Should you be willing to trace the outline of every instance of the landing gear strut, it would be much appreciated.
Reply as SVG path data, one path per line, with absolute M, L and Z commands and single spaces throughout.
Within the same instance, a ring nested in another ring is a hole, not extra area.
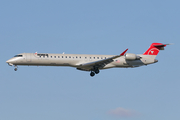
M 17 71 L 17 67 L 16 64 L 14 70 Z
M 94 70 L 95 73 L 98 74 L 100 72 L 99 69 Z

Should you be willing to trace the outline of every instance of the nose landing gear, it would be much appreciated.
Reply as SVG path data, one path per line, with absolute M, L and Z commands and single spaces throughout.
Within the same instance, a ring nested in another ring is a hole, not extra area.
M 17 67 L 18 68 L 15 64 L 14 68 L 15 66 L 14 71 L 17 71 Z

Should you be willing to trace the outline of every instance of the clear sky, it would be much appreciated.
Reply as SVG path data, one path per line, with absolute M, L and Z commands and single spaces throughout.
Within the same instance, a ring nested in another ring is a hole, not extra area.
M 0 74 L 0 120 L 176 120 L 180 119 L 180 74 L 179 63 L 180 57 L 179 53 L 180 37 L 180 1 L 178 0 L 87 0 L 32 0 L 28 1 L 20 0 L 0 0 L 0 49 L 1 55 L 0 63 L 1 67 Z M 90 77 L 89 72 L 78 71 L 74 68 L 66 67 L 37 67 L 19 66 L 18 71 L 15 73 L 14 68 L 9 66 L 4 62 L 17 54 L 25 52 L 52 53 L 87 54 L 105 54 L 116 55 L 121 53 L 127 48 L 129 48 L 128 52 L 139 54 L 144 53 L 153 42 L 168 43 L 174 43 L 174 45 L 167 46 L 163 52 L 162 50 L 156 58 L 160 61 L 152 65 L 135 68 L 125 68 L 102 70 L 99 74 L 94 77 Z

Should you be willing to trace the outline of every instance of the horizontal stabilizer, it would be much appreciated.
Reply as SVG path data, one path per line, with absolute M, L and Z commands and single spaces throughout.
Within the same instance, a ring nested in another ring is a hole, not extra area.
M 170 44 L 162 44 L 160 45 L 152 45 L 155 47 L 165 47 L 167 45 L 172 45 Z

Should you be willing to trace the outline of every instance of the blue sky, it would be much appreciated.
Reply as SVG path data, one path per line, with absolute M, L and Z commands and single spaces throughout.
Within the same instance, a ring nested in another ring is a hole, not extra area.
M 177 0 L 150 0 L 123 1 L 119 0 L 93 0 L 89 1 L 83 0 L 53 0 L 49 1 L 45 0 L 35 0 L 27 1 L 19 0 L 15 1 L 9 0 L 4 0 L 0 2 L 0 43 L 1 57 L 0 62 L 1 66 L 0 81 L 0 119 L 5 120 L 42 120 L 115 120 L 159 120 L 180 119 L 180 109 L 179 83 L 180 85 L 179 64 L 179 51 L 180 25 L 179 6 L 180 2 Z M 25 52 L 52 53 L 89 54 L 107 54 L 114 55 L 119 54 L 127 48 L 129 48 L 128 52 L 139 54 L 144 53 L 153 42 L 168 43 L 174 43 L 174 45 L 167 46 L 164 51 L 161 51 L 157 57 L 159 62 L 152 65 L 135 68 L 123 69 L 125 68 L 103 70 L 93 78 L 89 76 L 89 72 L 78 71 L 74 68 L 66 67 L 37 67 L 19 66 L 17 73 L 9 66 L 4 62 L 17 54 Z

